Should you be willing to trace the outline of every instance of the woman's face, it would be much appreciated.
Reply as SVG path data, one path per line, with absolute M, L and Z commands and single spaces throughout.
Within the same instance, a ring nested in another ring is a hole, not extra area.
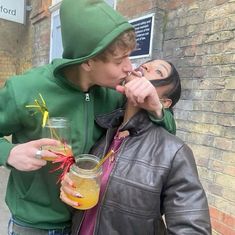
M 172 67 L 171 69 L 171 65 L 167 62 L 163 60 L 152 60 L 154 61 L 147 62 L 141 65 L 139 69 L 141 71 L 142 75 L 146 77 L 149 80 L 154 80 L 167 78 L 171 73 Z
M 163 60 L 152 60 L 154 61 L 147 62 L 142 65 L 141 65 L 139 69 L 144 77 L 149 80 L 155 80 L 164 79 L 168 78 L 171 74 L 172 69 L 171 65 L 167 62 Z M 157 86 L 156 89 L 159 97 L 162 98 L 163 98 L 171 86 L 171 84 L 163 86 Z

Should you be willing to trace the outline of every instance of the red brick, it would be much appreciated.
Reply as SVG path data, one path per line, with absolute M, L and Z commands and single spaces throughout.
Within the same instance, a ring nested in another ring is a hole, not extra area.
M 221 233 L 223 235 L 235 235 L 235 217 L 231 215 L 229 215 L 213 207 L 210 207 L 210 215 L 213 229 L 217 232 Z
M 229 226 L 234 229 L 235 229 L 235 217 L 231 216 L 232 215 L 228 215 L 224 213 L 223 212 L 222 219 L 223 223 Z
M 220 233 L 222 235 L 235 235 L 235 230 L 231 228 L 230 228 L 224 224 L 220 222 L 219 222 L 216 220 L 212 219 L 211 222 L 212 222 L 212 226 L 215 231 Z
M 211 218 L 221 221 L 222 219 L 222 215 L 223 217 L 222 213 L 223 212 L 221 212 L 215 208 L 214 207 L 210 207 L 210 214 Z

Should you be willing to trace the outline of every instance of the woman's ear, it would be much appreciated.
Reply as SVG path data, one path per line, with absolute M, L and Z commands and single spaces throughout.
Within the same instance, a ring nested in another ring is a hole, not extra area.
M 164 108 L 169 108 L 171 106 L 172 102 L 172 100 L 168 98 L 164 98 L 162 99 L 161 100 L 162 104 Z

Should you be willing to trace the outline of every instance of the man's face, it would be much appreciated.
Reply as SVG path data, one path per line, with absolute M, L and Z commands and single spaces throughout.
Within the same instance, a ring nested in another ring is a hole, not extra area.
M 130 51 L 127 52 L 120 49 L 116 49 L 114 55 L 110 55 L 108 59 L 108 61 L 104 62 L 100 60 L 95 60 L 91 59 L 92 69 L 89 74 L 89 78 L 91 85 L 97 85 L 105 87 L 115 88 L 117 85 L 122 83 L 126 77 L 127 77 L 128 73 L 132 71 L 132 67 L 131 62 L 129 58 Z

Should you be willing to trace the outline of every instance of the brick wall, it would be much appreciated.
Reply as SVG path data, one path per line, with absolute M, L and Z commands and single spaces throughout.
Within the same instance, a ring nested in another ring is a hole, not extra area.
M 11 76 L 16 74 L 20 74 L 29 69 L 33 67 L 48 63 L 49 59 L 50 37 L 50 14 L 48 8 L 51 4 L 51 0 L 36 1 L 28 0 L 25 2 L 32 7 L 32 11 L 27 11 L 26 16 L 26 23 L 25 25 L 0 19 L 0 68 L 1 66 L 0 75 L 0 86 L 2 86 L 6 80 Z
M 5 81 L 12 75 L 19 74 L 32 67 L 32 49 L 31 30 L 30 23 L 28 20 L 28 11 L 26 14 L 26 24 L 21 24 L 9 21 L 2 19 L 0 19 L 0 68 L 1 66 L 0 73 L 0 86 L 2 86 Z
M 0 87 L 2 87 L 7 77 L 8 77 L 15 74 L 15 69 L 16 71 L 15 61 L 11 54 L 10 55 L 7 51 L 1 50 L 0 51 L 0 64 L 1 68 L 0 73 Z
M 33 1 L 31 2 L 32 6 L 32 10 L 30 14 L 30 21 L 32 25 L 33 35 L 33 43 L 32 62 L 33 66 L 38 66 L 49 63 L 50 42 L 50 13 L 48 7 L 51 6 L 51 0 L 44 0 L 42 1 Z
M 211 209 L 213 230 L 215 234 L 220 234 L 229 235 L 235 234 L 235 226 L 234 222 L 235 210 L 235 117 L 235 85 L 235 72 L 234 68 L 235 60 L 235 42 L 234 38 L 235 20 L 235 1 L 191 1 L 191 4 L 180 5 L 168 13 L 168 21 L 166 31 L 163 51 L 165 57 L 173 60 L 179 69 L 182 80 L 183 93 L 181 101 L 177 107 L 176 114 L 178 129 L 178 135 L 186 141 L 193 149 L 198 167 L 199 174 L 203 185 L 206 191 Z
M 167 0 L 150 1 L 134 0 L 119 0 L 117 5 L 119 10 L 126 16 L 130 18 L 153 12 L 158 16 L 164 12 L 163 19 L 155 21 L 155 39 L 154 43 L 156 51 L 154 51 L 153 57 L 158 58 L 164 58 L 173 62 L 179 70 L 181 78 L 183 90 L 181 100 L 176 107 L 175 114 L 178 129 L 177 135 L 185 141 L 192 149 L 195 155 L 196 160 L 201 181 L 206 191 L 210 207 L 211 218 L 213 227 L 213 234 L 217 234 L 230 235 L 235 234 L 235 39 L 235 0 L 216 0 L 212 1 L 204 0 Z M 162 33 L 162 37 L 158 36 Z
M 0 38 L 0 86 L 2 86 L 5 81 L 8 77 L 9 76 L 16 74 L 17 68 L 17 61 L 18 61 L 17 57 L 15 53 L 17 50 L 19 43 L 19 39 L 18 35 L 20 34 L 22 30 L 22 26 L 19 24 L 14 23 L 1 19 L 0 20 L 0 31 L 1 29 Z

